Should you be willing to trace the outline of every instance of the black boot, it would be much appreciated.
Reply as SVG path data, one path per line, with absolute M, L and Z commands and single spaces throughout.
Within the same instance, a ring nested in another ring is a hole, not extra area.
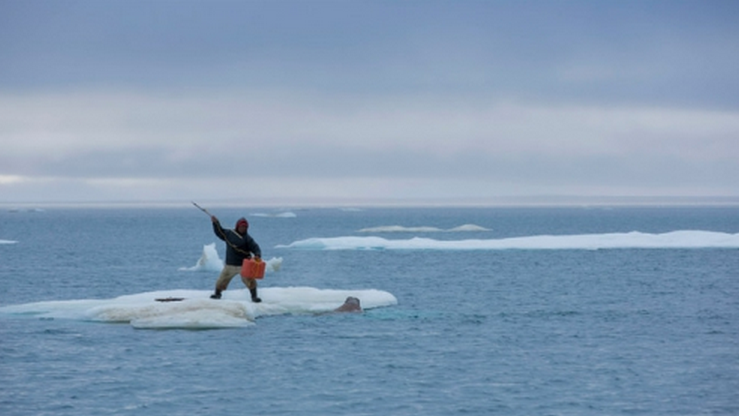
M 218 289 L 216 289 L 214 294 L 209 297 L 212 299 L 221 299 L 222 293 L 222 291 Z
M 257 295 L 257 289 L 255 288 L 251 288 L 248 290 L 250 290 L 252 302 L 257 303 L 261 302 L 261 300 Z

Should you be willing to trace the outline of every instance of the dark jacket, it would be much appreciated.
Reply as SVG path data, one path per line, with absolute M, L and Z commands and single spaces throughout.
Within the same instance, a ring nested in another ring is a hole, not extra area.
M 213 228 L 214 232 L 218 238 L 226 242 L 226 257 L 225 264 L 235 266 L 241 266 L 244 259 L 250 258 L 253 255 L 261 258 L 261 249 L 254 239 L 247 233 L 243 236 L 234 230 L 222 228 L 219 222 L 213 222 Z

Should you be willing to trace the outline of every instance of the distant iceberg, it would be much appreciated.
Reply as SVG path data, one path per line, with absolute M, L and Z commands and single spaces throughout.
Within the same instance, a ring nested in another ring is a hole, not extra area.
M 295 213 L 291 212 L 282 212 L 278 213 L 255 213 L 251 214 L 252 216 L 257 217 L 279 218 L 296 218 L 297 216 Z
M 328 238 L 313 238 L 297 241 L 290 244 L 277 246 L 279 248 L 314 250 L 500 250 L 511 249 L 534 250 L 553 250 L 580 249 L 584 250 L 641 248 L 645 249 L 674 248 L 698 249 L 703 248 L 739 248 L 739 234 L 730 234 L 718 232 L 685 230 L 658 234 L 643 233 L 639 232 L 571 235 L 545 235 L 495 239 L 476 239 L 444 241 L 426 238 L 419 238 L 392 240 L 379 237 L 356 237 L 352 236 Z
M 466 224 L 461 226 L 453 228 L 447 231 L 454 232 L 471 232 L 486 231 L 490 231 L 490 229 L 472 224 Z

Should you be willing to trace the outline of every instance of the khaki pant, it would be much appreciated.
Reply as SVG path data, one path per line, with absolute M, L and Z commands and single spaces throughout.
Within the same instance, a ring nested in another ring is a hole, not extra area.
M 230 282 L 235 276 L 240 274 L 241 270 L 240 266 L 225 265 L 216 283 L 216 289 L 222 291 L 226 290 Z M 257 287 L 257 283 L 255 279 L 249 279 L 241 277 L 242 282 L 250 289 L 254 289 Z

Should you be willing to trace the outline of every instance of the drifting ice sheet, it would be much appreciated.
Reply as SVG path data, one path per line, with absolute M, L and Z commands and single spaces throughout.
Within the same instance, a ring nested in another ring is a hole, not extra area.
M 221 300 L 209 299 L 211 291 L 179 290 L 149 292 L 118 297 L 114 299 L 50 301 L 0 307 L 0 314 L 29 316 L 41 318 L 66 319 L 115 323 L 128 323 L 137 328 L 163 329 L 168 328 L 200 329 L 238 327 L 251 325 L 256 318 L 263 316 L 293 314 L 310 314 L 328 312 L 342 305 L 348 296 L 358 297 L 364 310 L 397 304 L 397 299 L 390 293 L 373 289 L 365 290 L 334 290 L 306 287 L 260 288 L 261 303 L 252 303 L 247 289 L 225 291 Z M 185 298 L 181 301 L 159 302 L 154 299 Z

